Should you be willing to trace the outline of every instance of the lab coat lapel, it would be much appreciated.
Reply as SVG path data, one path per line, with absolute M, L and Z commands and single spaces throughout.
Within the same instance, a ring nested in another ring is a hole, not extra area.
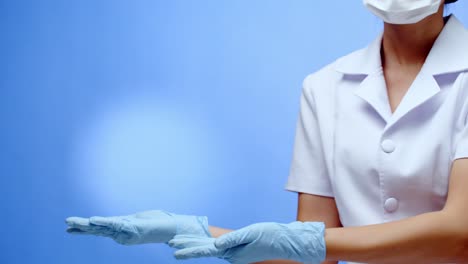
M 391 111 L 388 102 L 388 96 L 386 90 L 385 80 L 382 74 L 372 74 L 368 76 L 363 80 L 359 86 L 353 93 L 357 96 L 361 98 L 374 108 L 374 109 L 380 116 L 385 122 L 388 122 L 391 115 Z
M 440 87 L 436 80 L 436 76 L 468 70 L 468 54 L 466 50 L 468 47 L 468 32 L 457 18 L 452 14 L 433 46 L 420 72 L 406 93 L 396 110 L 391 117 L 387 126 L 388 127 L 394 124 L 408 113 L 424 103 L 440 92 Z
M 370 105 L 378 113 L 381 118 L 387 122 L 391 114 L 388 101 L 386 90 L 385 80 L 382 73 L 381 59 L 380 54 L 382 39 L 382 33 L 376 37 L 372 43 L 365 48 L 352 53 L 338 61 L 335 69 L 345 75 L 359 76 L 362 80 L 358 87 L 353 92 L 353 94 L 359 97 Z
M 387 127 L 389 127 L 394 124 L 409 112 L 421 105 L 440 92 L 440 87 L 432 75 L 421 72 L 417 77 L 409 89 L 404 96 L 397 108 L 393 114 L 391 112 L 385 80 L 382 74 L 373 74 L 368 76 L 363 80 L 358 88 L 354 92 L 354 94 L 361 98 L 374 108 L 374 109 L 385 122 Z
M 353 93 L 364 100 L 375 109 L 382 119 L 386 121 L 387 125 L 387 129 L 394 124 L 408 113 L 421 105 L 440 92 L 440 88 L 436 80 L 438 75 L 460 72 L 468 70 L 468 32 L 460 21 L 453 15 L 451 15 L 430 52 L 420 72 L 393 114 L 391 112 L 384 76 L 383 75 L 380 54 L 382 33 L 367 47 L 342 58 L 336 63 L 335 70 L 345 75 L 356 76 L 362 76 L 362 81 L 358 87 Z
M 413 83 L 404 96 L 393 114 L 392 114 L 390 119 L 388 120 L 387 127 L 389 127 L 394 124 L 400 119 L 408 113 L 422 104 L 427 101 L 435 95 L 440 92 L 440 88 L 438 84 L 432 75 L 421 72 L 416 78 Z

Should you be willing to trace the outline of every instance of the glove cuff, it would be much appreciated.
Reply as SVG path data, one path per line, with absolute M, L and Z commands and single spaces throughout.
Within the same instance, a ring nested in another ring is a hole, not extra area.
M 209 231 L 208 218 L 205 216 L 178 215 L 177 215 L 174 215 L 177 225 L 176 235 L 196 235 L 204 237 L 212 237 Z
M 301 248 L 297 251 L 300 252 L 300 256 L 297 256 L 298 260 L 309 263 L 320 263 L 326 260 L 326 254 L 325 231 L 325 222 L 303 222 L 297 221 L 292 223 L 288 224 L 289 228 L 297 235 L 293 237 L 299 238 L 298 245 L 301 245 Z

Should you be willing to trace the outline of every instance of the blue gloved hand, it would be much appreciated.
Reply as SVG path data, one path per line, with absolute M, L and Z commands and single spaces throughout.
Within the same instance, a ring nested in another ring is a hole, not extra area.
M 234 264 L 243 264 L 276 259 L 285 259 L 318 264 L 325 261 L 326 253 L 326 248 L 324 235 L 325 231 L 325 224 L 322 222 L 301 222 L 297 221 L 289 224 L 269 223 L 262 223 L 254 224 L 222 236 L 217 239 L 211 238 L 204 238 L 188 235 L 178 235 L 168 242 L 170 246 L 177 248 L 183 248 L 175 252 L 176 259 L 183 259 L 207 257 L 217 257 L 228 261 Z
M 166 243 L 176 235 L 193 235 L 207 238 L 211 237 L 209 230 L 208 221 L 207 217 L 201 216 L 179 215 L 159 210 L 147 211 L 125 216 L 101 217 L 95 216 L 90 218 L 70 217 L 65 220 L 68 225 L 67 233 L 76 234 L 84 234 L 108 237 L 123 245 L 131 245 L 149 243 Z

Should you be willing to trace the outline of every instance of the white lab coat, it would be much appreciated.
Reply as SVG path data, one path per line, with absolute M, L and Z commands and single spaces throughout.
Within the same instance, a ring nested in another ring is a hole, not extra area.
M 432 211 L 441 210 L 446 202 L 451 164 L 455 159 L 468 157 L 468 32 L 453 14 L 436 41 L 421 70 L 394 113 L 390 109 L 380 57 L 381 35 L 367 47 L 343 57 L 306 78 L 303 83 L 299 116 L 297 123 L 293 155 L 286 190 L 307 193 L 335 198 L 341 222 L 344 227 L 368 225 L 393 221 Z

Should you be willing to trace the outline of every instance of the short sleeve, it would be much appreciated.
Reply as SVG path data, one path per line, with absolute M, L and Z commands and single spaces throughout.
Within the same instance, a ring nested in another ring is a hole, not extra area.
M 467 123 L 456 138 L 452 161 L 462 158 L 468 158 L 468 125 Z
M 463 91 L 462 95 L 458 97 L 461 99 L 460 115 L 456 122 L 454 134 L 454 139 L 452 147 L 452 162 L 457 159 L 464 158 L 468 158 L 468 96 L 467 98 L 468 92 L 468 72 L 464 77 L 465 82 L 462 83 Z
M 296 122 L 296 128 L 293 149 L 292 160 L 290 166 L 289 174 L 285 189 L 289 191 L 305 193 L 323 196 L 334 197 L 329 177 L 326 166 L 320 131 L 317 117 L 315 109 L 315 102 L 310 90 L 307 89 L 306 79 L 304 82 L 300 99 L 300 109 L 298 118 Z

